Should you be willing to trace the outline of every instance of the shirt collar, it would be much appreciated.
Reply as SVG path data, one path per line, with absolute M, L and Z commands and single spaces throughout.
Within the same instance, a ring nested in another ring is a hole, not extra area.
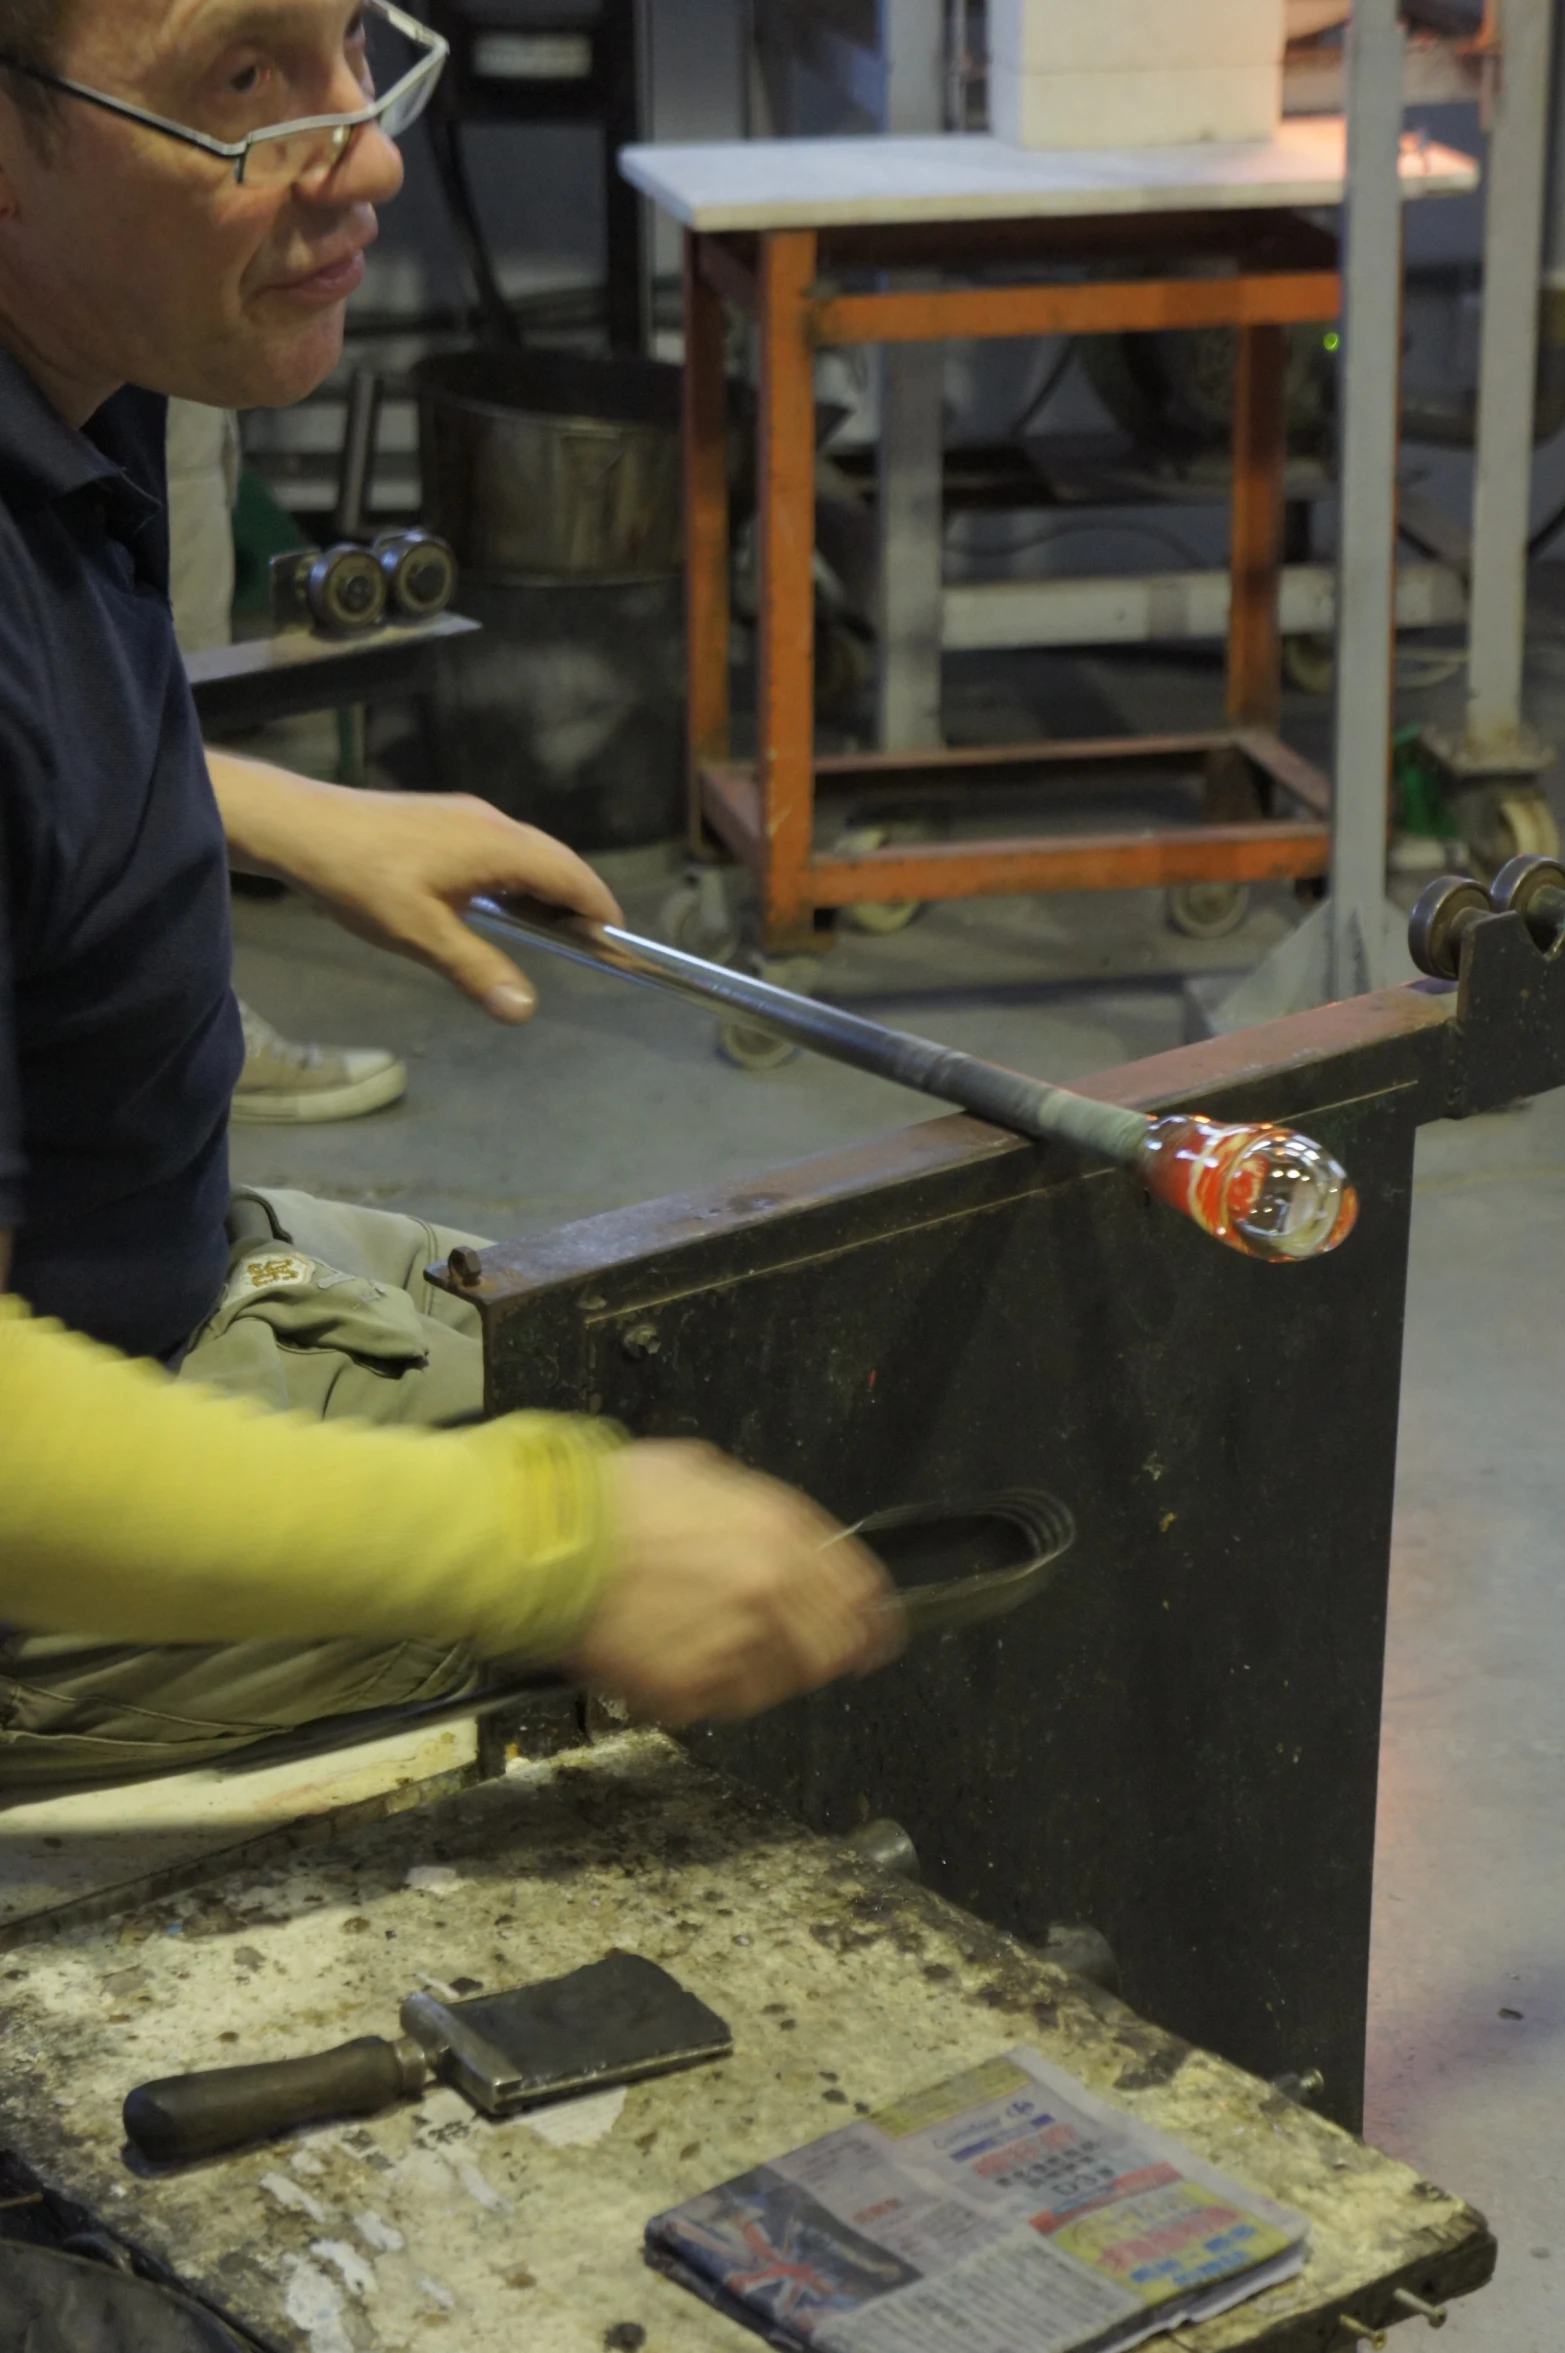
M 0 497 L 51 507 L 73 500 L 88 501 L 108 535 L 128 551 L 139 579 L 166 596 L 169 588 L 169 539 L 163 475 L 164 404 L 129 387 L 110 397 L 80 431 L 68 424 L 16 358 L 0 347 Z M 149 459 L 149 436 L 156 462 Z
M 122 470 L 85 432 L 74 428 L 61 416 L 19 360 L 0 346 L 0 483 L 7 489 L 51 503 L 97 483 L 123 477 Z

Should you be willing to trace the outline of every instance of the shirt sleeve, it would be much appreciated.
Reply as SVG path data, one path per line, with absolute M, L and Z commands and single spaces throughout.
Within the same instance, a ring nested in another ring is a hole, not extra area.
M 204 1391 L 30 1314 L 16 1298 L 0 1298 L 0 1620 L 30 1630 L 153 1643 L 354 1637 L 466 1641 L 478 1654 L 554 1661 L 569 1654 L 616 1566 L 605 1465 L 624 1438 L 612 1424 L 534 1412 L 451 1433 L 320 1422 Z

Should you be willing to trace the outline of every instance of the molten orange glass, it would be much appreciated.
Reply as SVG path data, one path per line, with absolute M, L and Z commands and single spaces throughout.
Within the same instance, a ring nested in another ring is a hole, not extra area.
M 1204 1232 L 1242 1253 L 1279 1263 L 1321 1256 L 1339 1246 L 1351 1232 L 1358 1216 L 1358 1197 L 1342 1166 L 1314 1140 L 1271 1124 L 1227 1126 L 1201 1116 L 1173 1114 L 1153 1121 L 1138 1152 L 1138 1171 L 1153 1196 L 1190 1217 Z

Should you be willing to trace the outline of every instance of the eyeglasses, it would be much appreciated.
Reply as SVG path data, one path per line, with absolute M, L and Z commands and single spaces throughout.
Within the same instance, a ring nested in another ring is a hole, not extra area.
M 55 73 L 0 53 L 0 65 L 233 164 L 237 184 L 273 187 L 292 184 L 340 163 L 359 128 L 375 123 L 390 140 L 400 137 L 426 110 L 451 50 L 447 40 L 388 0 L 365 0 L 367 88 L 386 82 L 385 94 L 360 110 L 295 119 L 257 130 L 236 141 L 223 141 Z

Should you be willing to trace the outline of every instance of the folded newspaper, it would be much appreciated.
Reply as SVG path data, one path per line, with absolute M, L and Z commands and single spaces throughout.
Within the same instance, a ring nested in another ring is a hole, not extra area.
M 648 2261 L 779 2348 L 839 2353 L 1116 2353 L 1160 2331 L 1207 2317 L 1299 2271 L 1306 2257 L 1306 2219 L 1232 2180 L 1176 2142 L 1114 2108 L 1024 2045 L 955 2076 L 654 2217 L 646 2229 Z

